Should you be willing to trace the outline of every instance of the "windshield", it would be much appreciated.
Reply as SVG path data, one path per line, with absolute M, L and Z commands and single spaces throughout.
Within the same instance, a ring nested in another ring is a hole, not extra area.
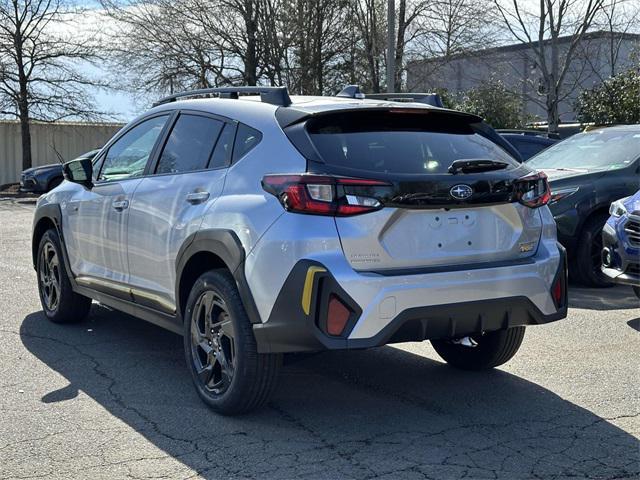
M 456 160 L 471 159 L 495 160 L 504 162 L 513 167 L 518 165 L 504 150 L 486 138 L 476 133 L 468 123 L 443 116 L 389 112 L 349 112 L 338 115 L 330 115 L 310 121 L 307 128 L 313 143 L 326 164 L 359 171 L 399 174 L 438 174 L 447 173 L 448 167 Z
M 640 131 L 635 131 L 612 129 L 604 129 L 590 132 L 577 134 L 543 151 L 525 163 L 529 166 L 536 169 L 573 169 L 594 170 L 601 169 L 605 170 L 624 168 L 640 157 Z

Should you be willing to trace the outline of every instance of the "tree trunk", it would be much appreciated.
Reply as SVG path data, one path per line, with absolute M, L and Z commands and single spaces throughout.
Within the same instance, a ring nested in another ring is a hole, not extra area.
M 323 67 L 322 50 L 323 44 L 322 40 L 323 32 L 323 6 L 318 1 L 315 6 L 314 51 L 314 82 L 315 92 L 318 96 L 323 94 Z
M 24 170 L 32 167 L 31 143 L 31 139 L 29 117 L 28 107 L 25 102 L 21 101 L 19 117 L 20 116 L 21 139 L 22 153 L 22 169 Z M 24 102 L 24 108 L 22 107 Z
M 254 6 L 257 10 L 258 5 L 254 4 L 254 0 L 247 0 L 245 4 L 246 5 L 245 16 L 245 25 L 247 37 L 247 47 L 244 62 L 244 75 L 246 84 L 250 86 L 255 86 L 257 83 L 257 69 L 258 65 L 257 56 L 257 24 L 256 20 L 257 16 L 257 12 L 254 11 Z
M 547 81 L 547 97 L 546 101 L 547 109 L 548 131 L 550 133 L 557 133 L 559 122 L 559 114 L 558 109 L 560 84 L 559 86 L 559 76 L 560 64 L 559 54 L 558 35 L 556 31 L 552 29 L 551 38 L 551 72 Z
M 398 19 L 398 28 L 395 52 L 395 67 L 394 90 L 396 92 L 402 92 L 402 82 L 403 62 L 405 41 L 406 23 L 406 0 L 400 0 L 399 4 Z
M 18 72 L 18 81 L 19 85 L 18 100 L 18 113 L 20 122 L 21 134 L 22 158 L 22 166 L 23 170 L 27 169 L 32 167 L 31 140 L 29 116 L 28 79 L 24 68 L 23 49 L 23 38 L 19 28 L 14 37 L 14 45 L 16 53 L 16 64 Z
M 555 84 L 551 84 L 548 91 L 547 96 L 546 103 L 547 111 L 548 133 L 557 133 L 559 124 L 558 99 L 558 90 Z

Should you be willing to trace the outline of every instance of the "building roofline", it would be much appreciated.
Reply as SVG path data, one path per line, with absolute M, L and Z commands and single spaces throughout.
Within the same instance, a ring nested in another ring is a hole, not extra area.
M 409 63 L 425 63 L 440 62 L 444 60 L 448 61 L 468 57 L 477 57 L 497 53 L 520 51 L 530 49 L 539 42 L 535 41 L 533 42 L 512 44 L 453 54 L 448 57 L 444 55 L 425 59 L 415 60 Z M 583 37 L 583 41 L 604 38 L 606 38 L 612 35 L 617 39 L 632 40 L 636 40 L 640 42 L 640 34 L 621 32 L 611 32 L 599 30 L 585 33 Z M 574 36 L 572 35 L 557 37 L 560 44 L 568 43 Z M 549 44 L 551 40 L 546 38 L 542 43 Z
M 111 127 L 121 127 L 127 123 L 125 122 L 109 122 L 89 121 L 85 122 L 81 121 L 55 121 L 51 122 L 35 120 L 30 120 L 30 125 L 40 125 L 63 126 L 88 126 Z M 0 124 L 15 124 L 19 125 L 20 121 L 16 119 L 0 119 Z

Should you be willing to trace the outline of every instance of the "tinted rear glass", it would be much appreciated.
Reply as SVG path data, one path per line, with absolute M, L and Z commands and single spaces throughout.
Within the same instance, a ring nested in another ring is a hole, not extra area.
M 444 174 L 453 161 L 463 159 L 488 159 L 508 162 L 514 166 L 518 165 L 504 150 L 486 138 L 474 132 L 471 126 L 459 117 L 448 115 L 428 113 L 370 112 L 346 112 L 310 120 L 307 125 L 310 138 L 326 164 L 362 171 L 397 174 Z

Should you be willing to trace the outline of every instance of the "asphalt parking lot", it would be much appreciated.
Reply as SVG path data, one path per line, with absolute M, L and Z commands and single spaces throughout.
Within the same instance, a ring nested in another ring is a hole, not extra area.
M 174 478 L 292 478 L 513 479 L 640 478 L 640 307 L 630 288 L 571 289 L 569 319 L 528 329 L 522 349 L 510 363 L 493 372 L 465 373 L 444 366 L 428 343 L 390 346 L 368 351 L 326 353 L 288 358 L 277 394 L 267 408 L 246 416 L 228 419 L 211 413 L 198 399 L 188 377 L 178 336 L 123 314 L 95 305 L 89 322 L 64 327 L 47 322 L 41 313 L 30 255 L 31 204 L 0 199 L 0 478 Z

